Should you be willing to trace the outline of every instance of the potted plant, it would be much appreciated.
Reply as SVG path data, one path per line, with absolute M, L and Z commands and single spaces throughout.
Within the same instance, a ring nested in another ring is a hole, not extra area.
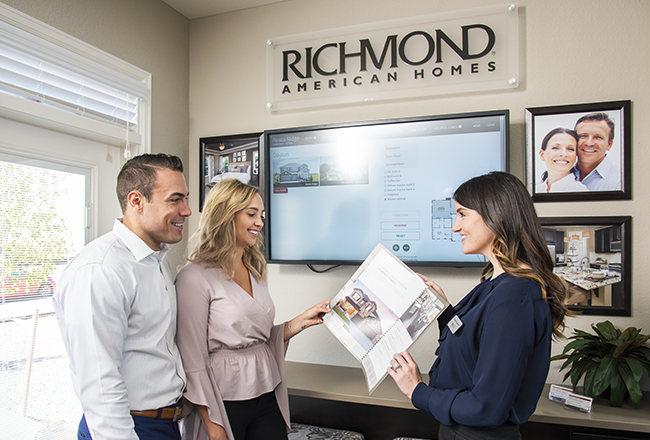
M 570 377 L 574 392 L 584 375 L 584 395 L 591 397 L 599 396 L 609 390 L 610 405 L 614 407 L 621 407 L 627 393 L 634 404 L 637 408 L 642 398 L 640 382 L 644 370 L 650 373 L 650 348 L 646 344 L 650 336 L 641 334 L 641 329 L 630 327 L 621 332 L 609 320 L 596 324 L 591 324 L 595 335 L 578 329 L 574 329 L 574 335 L 569 338 L 573 341 L 566 345 L 562 354 L 552 357 L 552 361 L 566 359 L 560 370 L 570 367 L 565 375 L 563 381 Z

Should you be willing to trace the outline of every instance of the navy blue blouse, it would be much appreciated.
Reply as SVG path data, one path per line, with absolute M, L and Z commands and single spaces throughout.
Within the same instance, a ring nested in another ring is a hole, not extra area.
M 441 316 L 439 320 L 441 328 L 437 358 L 430 372 L 430 385 L 420 383 L 413 392 L 412 401 L 415 407 L 431 414 L 440 422 L 447 425 L 459 424 L 471 426 L 498 427 L 507 421 L 517 424 L 524 424 L 534 411 L 546 380 L 550 363 L 552 321 L 549 304 L 542 298 L 541 288 L 537 283 L 525 278 L 517 278 L 504 273 L 492 280 L 487 280 L 479 284 L 452 309 Z M 454 313 L 464 324 L 453 334 L 446 324 Z

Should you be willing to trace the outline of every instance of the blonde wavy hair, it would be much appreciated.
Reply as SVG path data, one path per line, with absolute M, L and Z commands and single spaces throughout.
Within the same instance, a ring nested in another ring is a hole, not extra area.
M 205 202 L 199 224 L 199 229 L 191 236 L 187 260 L 194 264 L 206 263 L 210 266 L 219 267 L 232 278 L 234 274 L 234 266 L 236 255 L 236 239 L 235 216 L 238 212 L 246 208 L 258 193 L 258 189 L 234 179 L 224 179 L 211 189 Z M 245 266 L 259 282 L 266 278 L 266 263 L 263 253 L 263 237 L 260 231 L 254 245 L 245 248 L 242 259 Z

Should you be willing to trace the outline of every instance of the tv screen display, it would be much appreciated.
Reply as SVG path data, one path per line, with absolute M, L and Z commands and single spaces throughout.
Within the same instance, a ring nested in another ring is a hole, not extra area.
M 482 256 L 462 254 L 460 236 L 451 230 L 456 214 L 452 196 L 456 188 L 469 178 L 496 170 L 508 171 L 509 149 L 509 111 L 496 111 L 273 130 L 264 132 L 266 217 L 266 236 L 267 258 L 270 263 L 336 264 L 360 264 L 378 243 L 382 243 L 405 262 L 414 265 L 467 266 L 482 266 L 486 262 Z

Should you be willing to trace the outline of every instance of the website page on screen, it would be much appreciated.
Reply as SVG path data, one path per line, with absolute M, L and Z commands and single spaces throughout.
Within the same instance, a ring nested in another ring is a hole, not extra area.
M 470 177 L 505 168 L 504 116 L 484 117 L 411 122 L 325 129 L 269 134 L 270 201 L 269 199 L 271 260 L 302 261 L 363 261 L 378 243 L 383 244 L 405 262 L 481 262 L 483 257 L 462 254 L 459 234 L 451 232 L 455 217 L 455 205 L 452 199 L 454 190 Z

